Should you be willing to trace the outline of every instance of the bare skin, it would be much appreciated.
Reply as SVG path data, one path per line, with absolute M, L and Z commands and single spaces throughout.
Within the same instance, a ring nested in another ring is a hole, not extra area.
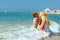
M 38 13 L 34 13 L 33 15 L 35 19 L 34 25 L 35 23 L 35 27 L 36 29 L 38 25 L 39 15 Z
M 41 25 L 41 21 L 42 21 L 40 17 L 37 17 L 35 24 L 37 29 L 39 23 L 40 26 Z
M 47 16 L 45 12 L 41 12 L 40 15 L 40 16 L 42 19 L 41 26 L 40 24 L 40 29 L 43 30 L 46 23 L 47 24 L 49 28 L 50 23 Z
M 35 22 L 35 28 L 37 28 L 38 24 L 38 17 Z

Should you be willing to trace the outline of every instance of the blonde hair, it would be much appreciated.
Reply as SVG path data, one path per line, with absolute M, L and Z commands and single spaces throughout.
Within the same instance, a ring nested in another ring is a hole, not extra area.
M 49 20 L 45 11 L 41 11 L 43 12 L 40 12 L 39 16 L 42 18 L 44 15 L 45 21 L 45 22 L 49 27 L 50 23 Z
M 44 11 L 40 12 L 39 16 L 40 15 L 41 16 L 47 16 L 47 15 Z

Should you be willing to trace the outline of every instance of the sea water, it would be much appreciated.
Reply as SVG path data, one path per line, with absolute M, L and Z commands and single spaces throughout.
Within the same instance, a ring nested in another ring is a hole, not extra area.
M 40 37 L 44 37 L 48 36 L 48 34 L 44 32 L 45 34 L 43 36 L 43 32 L 39 30 L 32 28 L 33 26 L 32 27 L 33 23 L 32 25 L 33 19 L 33 15 L 32 17 L 33 12 L 9 12 L 3 13 L 5 12 L 0 12 L 0 40 L 38 40 L 42 38 Z M 49 14 L 47 15 L 50 21 L 50 27 L 49 28 L 55 33 L 59 33 L 60 31 L 59 32 L 60 24 L 60 15 L 56 14 Z

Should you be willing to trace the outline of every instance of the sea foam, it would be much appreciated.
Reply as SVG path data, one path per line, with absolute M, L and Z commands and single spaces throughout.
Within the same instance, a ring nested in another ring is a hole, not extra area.
M 21 26 L 19 25 L 17 26 L 18 30 L 15 29 L 15 31 L 10 30 L 12 31 L 9 32 L 5 31 L 7 32 L 4 32 L 0 33 L 0 38 L 2 38 L 4 40 L 39 40 L 43 37 L 46 38 L 44 37 L 48 37 L 49 33 L 46 33 L 44 30 L 44 32 L 40 30 L 36 29 L 31 26 L 30 27 L 30 28 L 25 27 L 27 26 Z M 59 28 L 60 28 L 59 24 L 53 21 L 49 21 L 51 22 L 51 24 L 49 28 L 55 33 L 58 33 L 59 32 Z
M 52 31 L 52 32 L 56 33 L 60 32 L 59 28 L 60 30 L 60 25 L 57 23 L 53 21 L 50 21 L 50 26 L 49 27 Z

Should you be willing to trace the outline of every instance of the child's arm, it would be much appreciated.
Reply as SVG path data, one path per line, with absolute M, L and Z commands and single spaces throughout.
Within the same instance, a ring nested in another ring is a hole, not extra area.
M 37 20 L 38 21 L 37 17 L 35 20 L 34 18 L 33 24 L 36 29 L 38 25 L 38 24 Z
M 34 28 L 37 28 L 38 24 L 38 19 L 36 19 L 35 23 L 36 27 Z

